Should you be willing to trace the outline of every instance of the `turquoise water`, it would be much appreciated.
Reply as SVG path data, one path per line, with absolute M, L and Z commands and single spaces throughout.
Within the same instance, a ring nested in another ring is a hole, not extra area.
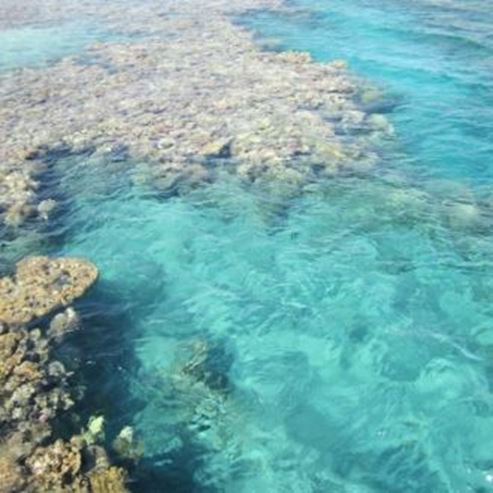
M 93 317 L 91 334 L 82 334 L 89 374 L 101 381 L 100 395 L 94 393 L 92 405 L 106 413 L 115 428 L 131 423 L 145 444 L 146 459 L 136 472 L 135 491 L 162 491 L 162 483 L 173 491 L 291 491 L 295 492 L 490 491 L 491 437 L 493 432 L 491 300 L 493 238 L 488 217 L 470 218 L 441 196 L 432 197 L 410 183 L 389 178 L 341 178 L 319 186 L 288 203 L 244 186 L 227 177 L 206 189 L 164 200 L 132 184 L 134 172 L 117 166 L 88 196 L 69 199 L 70 221 L 63 229 L 65 244 L 57 253 L 88 256 L 98 263 L 104 276 L 86 311 Z M 193 358 L 193 347 L 205 342 L 211 347 L 210 372 L 228 383 L 209 388 L 180 379 L 178 362 Z M 71 168 L 70 182 L 78 187 L 93 180 L 86 162 Z
M 290 3 L 295 9 L 295 13 L 281 17 L 263 11 L 242 21 L 258 31 L 261 36 L 278 39 L 280 49 L 308 50 L 317 60 L 345 59 L 355 72 L 378 84 L 386 93 L 395 105 L 392 115 L 401 143 L 408 152 L 407 158 L 424 173 L 489 184 L 493 175 L 493 39 L 492 35 L 493 9 L 490 1 L 448 1 L 416 0 L 411 2 L 362 0 L 299 0 Z
M 163 197 L 144 186 L 140 177 L 146 165 L 90 155 L 53 156 L 52 186 L 65 211 L 44 234 L 48 253 L 89 257 L 102 269 L 99 288 L 80 306 L 88 325 L 66 349 L 79 360 L 93 391 L 84 405 L 108 416 L 108 442 L 122 426 L 131 424 L 146 448 L 144 458 L 132 472 L 134 491 L 145 492 L 442 493 L 493 492 L 493 260 L 491 130 L 493 126 L 490 31 L 493 21 L 486 1 L 467 4 L 383 1 L 298 2 L 294 15 L 253 14 L 245 22 L 263 37 L 280 37 L 280 48 L 309 50 L 318 60 L 346 57 L 356 72 L 380 85 L 386 96 L 377 111 L 385 111 L 396 128 L 397 144 L 384 152 L 379 170 L 367 177 L 340 177 L 316 184 L 289 199 L 240 183 L 227 173 L 213 184 L 182 195 Z

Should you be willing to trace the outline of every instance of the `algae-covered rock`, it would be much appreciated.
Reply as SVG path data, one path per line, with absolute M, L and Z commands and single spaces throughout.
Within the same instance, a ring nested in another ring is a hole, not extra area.
M 65 334 L 72 332 L 78 329 L 80 325 L 80 319 L 78 314 L 72 307 L 68 307 L 66 310 L 54 316 L 50 323 L 48 331 L 48 335 L 52 338 L 56 340 L 61 340 Z
M 56 201 L 52 199 L 46 199 L 48 200 L 44 200 L 38 204 L 37 209 L 39 216 L 43 219 L 48 221 L 49 217 L 56 207 L 57 205 Z
M 222 138 L 211 142 L 205 145 L 201 151 L 201 154 L 208 157 L 212 157 L 223 158 L 230 157 L 231 153 L 231 139 L 226 138 Z
M 81 296 L 94 284 L 98 276 L 98 269 L 90 262 L 80 259 L 51 259 L 47 257 L 31 257 L 18 262 L 15 276 L 0 278 L 0 321 L 10 325 L 19 325 L 26 324 L 37 318 L 43 317 L 54 310 L 68 305 Z
M 83 438 L 85 439 L 88 444 L 93 444 L 98 443 L 104 441 L 105 433 L 105 420 L 104 416 L 92 416 L 88 422 L 87 431 L 83 434 Z

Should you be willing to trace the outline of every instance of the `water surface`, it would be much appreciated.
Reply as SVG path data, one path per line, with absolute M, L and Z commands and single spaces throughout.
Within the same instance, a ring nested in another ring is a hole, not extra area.
M 355 0 L 301 0 L 292 14 L 254 13 L 241 21 L 257 31 L 260 39 L 278 37 L 280 49 L 307 49 L 319 61 L 345 57 L 354 71 L 377 85 L 386 96 L 379 103 L 396 128 L 397 142 L 389 149 L 382 149 L 381 167 L 371 175 L 337 177 L 286 197 L 238 181 L 227 173 L 214 183 L 183 194 L 161 196 L 138 179 L 143 165 L 120 159 L 99 161 L 89 154 L 53 158 L 53 184 L 64 211 L 45 232 L 45 252 L 89 257 L 103 272 L 99 288 L 81 306 L 89 328 L 72 342 L 93 390 L 86 409 L 103 411 L 109 420 L 108 442 L 120 427 L 131 424 L 145 445 L 145 457 L 133 473 L 135 491 L 229 492 L 456 493 L 493 491 L 493 336 L 491 331 L 493 291 L 493 239 L 491 198 L 493 106 L 491 15 L 487 2 L 411 2 Z

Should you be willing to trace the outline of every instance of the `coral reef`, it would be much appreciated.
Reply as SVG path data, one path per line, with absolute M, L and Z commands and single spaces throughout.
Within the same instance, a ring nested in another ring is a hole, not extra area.
M 0 492 L 20 492 L 25 484 L 21 468 L 13 457 L 10 456 L 9 452 L 2 449 L 0 452 Z
M 51 355 L 53 347 L 67 332 L 80 325 L 79 316 L 71 306 L 61 313 L 53 314 L 58 308 L 66 306 L 84 294 L 97 279 L 98 271 L 91 263 L 78 259 L 51 259 L 44 257 L 32 257 L 19 262 L 15 277 L 0 278 L 0 493 L 63 491 L 96 492 L 126 492 L 124 484 L 126 476 L 123 470 L 111 466 L 105 451 L 99 444 L 104 438 L 104 419 L 100 416 L 91 419 L 86 430 L 66 441 L 55 438 L 52 423 L 73 406 L 75 393 L 70 383 L 71 372 Z M 52 318 L 47 321 L 39 320 L 46 315 Z
M 110 468 L 92 473 L 89 477 L 90 485 L 90 493 L 123 493 L 127 491 L 125 484 L 127 477 L 125 472 L 121 468 L 111 467 Z
M 97 155 L 116 153 L 122 146 L 128 159 L 149 163 L 139 180 L 159 189 L 181 191 L 215 179 L 216 168 L 224 168 L 248 182 L 277 182 L 296 188 L 321 175 L 330 176 L 343 169 L 367 169 L 375 163 L 374 140 L 391 133 L 391 127 L 383 115 L 373 118 L 362 110 L 358 95 L 363 90 L 348 72 L 344 63 L 315 64 L 306 53 L 276 53 L 259 51 L 249 34 L 233 23 L 230 16 L 251 8 L 278 6 L 278 2 L 257 0 L 215 1 L 208 8 L 207 18 L 200 14 L 202 6 L 195 0 L 171 4 L 150 1 L 146 6 L 131 6 L 132 25 L 110 4 L 87 2 L 74 16 L 94 17 L 105 22 L 110 29 L 127 34 L 132 42 L 95 44 L 84 57 L 92 63 L 82 63 L 78 57 L 69 57 L 42 69 L 26 69 L 5 74 L 0 92 L 0 131 L 5 136 L 0 153 L 0 219 L 13 227 L 30 218 L 46 219 L 56 205 L 53 199 L 39 197 L 37 176 L 47 154 L 60 149 L 76 153 L 89 148 Z M 22 19 L 23 15 L 13 7 L 5 15 Z M 134 31 L 146 32 L 147 38 L 131 37 Z
M 56 491 L 88 493 L 122 493 L 127 491 L 125 484 L 127 477 L 126 473 L 123 469 L 109 465 L 109 461 L 102 447 L 89 447 L 81 437 L 74 437 L 68 442 L 58 440 L 50 446 L 38 448 L 26 461 L 26 468 L 30 472 L 29 481 L 32 491 Z
M 14 278 L 7 277 L 0 279 L 0 321 L 9 325 L 17 325 L 26 324 L 37 318 L 43 317 L 54 310 L 68 305 L 81 296 L 93 285 L 99 275 L 95 266 L 86 261 L 78 259 L 50 259 L 46 257 L 32 257 L 21 261 L 17 265 L 17 270 Z

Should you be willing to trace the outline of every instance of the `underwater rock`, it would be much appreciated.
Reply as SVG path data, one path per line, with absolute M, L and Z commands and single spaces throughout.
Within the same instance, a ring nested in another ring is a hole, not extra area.
M 76 330 L 80 327 L 80 319 L 78 314 L 72 307 L 68 307 L 66 310 L 54 316 L 50 323 L 48 331 L 48 335 L 56 340 L 60 340 L 68 333 L 72 332 Z
M 380 131 L 390 136 L 394 134 L 395 131 L 392 125 L 389 121 L 384 115 L 380 114 L 372 114 L 367 118 L 368 124 L 375 130 Z
M 96 443 L 100 443 L 104 441 L 105 433 L 105 420 L 104 416 L 92 416 L 89 421 L 86 432 L 82 435 L 85 440 L 87 444 L 91 445 Z
M 68 443 L 58 439 L 54 444 L 36 449 L 32 456 L 27 459 L 26 464 L 32 475 L 32 483 L 35 489 L 43 491 L 58 491 L 68 485 L 74 483 L 81 469 L 82 464 L 82 460 L 79 448 L 73 443 Z
M 92 264 L 82 259 L 51 259 L 47 257 L 31 257 L 18 262 L 15 276 L 0 278 L 0 322 L 12 325 L 19 325 L 26 324 L 37 318 L 43 317 L 58 308 L 66 306 L 84 294 L 95 282 L 98 276 L 98 269 Z
M 112 444 L 112 447 L 116 454 L 122 459 L 137 462 L 142 458 L 144 451 L 142 443 L 136 440 L 134 430 L 131 426 L 125 426 L 120 432 L 114 440 Z
M 481 222 L 481 212 L 478 206 L 472 203 L 464 203 L 459 202 L 448 205 L 447 209 L 447 213 L 449 225 L 454 229 L 462 230 L 467 229 L 472 229 L 479 226 Z
M 231 146 L 232 140 L 227 138 L 223 138 L 209 143 L 201 150 L 201 154 L 207 157 L 223 158 L 227 158 L 231 156 Z
M 191 382 L 199 382 L 215 392 L 226 393 L 230 390 L 230 384 L 227 372 L 231 363 L 231 357 L 220 344 L 211 344 L 204 340 L 197 340 L 192 343 L 189 349 L 191 354 L 188 360 L 175 372 L 175 378 L 188 380 Z
M 55 200 L 51 199 L 46 199 L 48 200 L 44 200 L 38 204 L 37 209 L 39 215 L 42 219 L 47 220 L 48 220 L 50 215 L 56 207 L 57 206 L 57 202 Z

